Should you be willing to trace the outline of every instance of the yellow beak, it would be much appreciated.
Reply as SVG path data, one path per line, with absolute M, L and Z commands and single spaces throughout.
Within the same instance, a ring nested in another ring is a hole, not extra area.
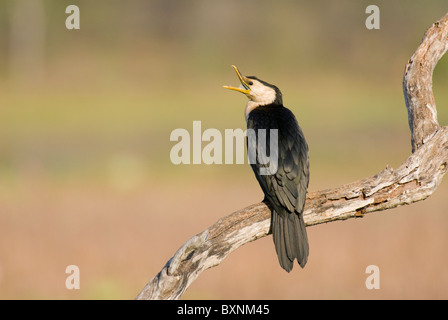
M 236 72 L 239 79 L 241 83 L 241 87 L 223 86 L 224 88 L 234 90 L 242 93 L 247 94 L 250 92 L 250 88 L 248 84 L 250 81 L 248 78 L 242 75 L 241 74 L 238 69 L 235 65 L 232 65 L 232 66 Z

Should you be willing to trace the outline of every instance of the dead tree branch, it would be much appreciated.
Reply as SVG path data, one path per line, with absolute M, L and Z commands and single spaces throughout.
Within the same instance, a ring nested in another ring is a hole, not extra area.
M 448 162 L 448 127 L 442 127 L 438 124 L 436 107 L 432 89 L 432 76 L 434 68 L 448 48 L 448 12 L 444 17 L 432 25 L 426 32 L 421 43 L 406 65 L 403 81 L 403 88 L 411 133 L 412 153 L 398 169 L 387 168 L 373 176 L 333 189 L 311 192 L 307 196 L 304 218 L 307 226 L 362 216 L 370 212 L 389 209 L 423 200 L 435 191 L 447 170 Z M 240 246 L 268 235 L 270 227 L 270 209 L 262 202 L 245 208 L 221 219 L 206 230 L 188 240 L 166 264 L 163 268 L 142 290 L 136 299 L 178 299 L 188 287 L 204 270 L 219 265 L 225 257 Z

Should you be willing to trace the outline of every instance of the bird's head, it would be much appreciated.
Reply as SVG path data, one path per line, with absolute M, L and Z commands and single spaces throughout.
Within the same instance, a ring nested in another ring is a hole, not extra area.
M 241 84 L 239 87 L 228 86 L 224 86 L 224 88 L 234 90 L 245 94 L 249 99 L 252 103 L 254 107 L 273 104 L 278 105 L 282 105 L 282 94 L 280 90 L 274 85 L 268 83 L 253 76 L 245 76 L 241 74 L 237 67 L 233 65 L 233 67 L 236 72 Z

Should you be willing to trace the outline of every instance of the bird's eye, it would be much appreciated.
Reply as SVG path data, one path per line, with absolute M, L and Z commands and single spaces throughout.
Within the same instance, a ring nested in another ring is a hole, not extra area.
M 253 85 L 253 82 L 251 81 L 246 84 L 250 85 Z

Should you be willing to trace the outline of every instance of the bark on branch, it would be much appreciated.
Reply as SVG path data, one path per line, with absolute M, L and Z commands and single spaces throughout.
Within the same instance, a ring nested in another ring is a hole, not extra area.
M 307 226 L 362 216 L 368 213 L 397 207 L 426 199 L 436 190 L 448 168 L 448 127 L 442 127 L 438 124 L 436 107 L 432 89 L 432 76 L 434 68 L 448 48 L 448 12 L 444 17 L 432 25 L 426 32 L 421 43 L 406 65 L 403 81 L 403 88 L 411 133 L 412 153 L 398 169 L 387 168 L 375 175 L 337 188 L 308 193 L 304 215 L 304 219 Z M 163 268 L 142 290 L 136 299 L 178 299 L 195 279 L 205 270 L 220 264 L 225 257 L 240 246 L 263 237 L 269 234 L 271 213 L 266 204 L 258 203 L 240 210 L 219 220 L 206 230 L 193 237 L 184 244 L 166 264 Z

